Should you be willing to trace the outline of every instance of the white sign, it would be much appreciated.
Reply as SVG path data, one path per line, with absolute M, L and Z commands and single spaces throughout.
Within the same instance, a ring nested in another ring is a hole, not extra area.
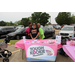
M 54 56 L 54 52 L 53 49 L 47 46 L 42 46 L 36 45 L 32 45 L 28 48 L 27 53 L 27 57 L 33 57 L 31 58 L 37 57 L 50 56 Z
M 57 43 L 61 44 L 61 36 L 56 35 L 56 43 Z

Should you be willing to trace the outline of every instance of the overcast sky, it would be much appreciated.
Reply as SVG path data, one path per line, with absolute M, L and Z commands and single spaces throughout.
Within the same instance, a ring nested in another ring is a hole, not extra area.
M 2 20 L 8 22 L 12 21 L 13 22 L 20 20 L 23 18 L 28 17 L 30 17 L 33 12 L 0 12 L 0 22 Z M 49 14 L 51 17 L 51 22 L 52 24 L 56 24 L 55 19 L 55 18 L 58 14 L 60 12 L 48 12 L 46 13 L 50 13 Z M 75 12 L 72 12 L 70 13 L 75 15 Z

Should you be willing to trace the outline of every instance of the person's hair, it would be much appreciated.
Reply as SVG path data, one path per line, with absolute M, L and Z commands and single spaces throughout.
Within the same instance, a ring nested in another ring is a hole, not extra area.
M 39 24 L 40 26 L 40 23 L 36 23 Z
M 31 24 L 30 20 L 28 23 L 29 24 Z
M 32 25 L 29 25 L 30 28 Z
M 32 22 L 35 23 L 36 26 L 36 22 Z

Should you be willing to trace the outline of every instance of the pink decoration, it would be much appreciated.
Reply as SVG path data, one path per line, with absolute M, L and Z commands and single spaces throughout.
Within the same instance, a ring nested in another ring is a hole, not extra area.
M 70 45 L 75 46 L 75 41 L 72 41 L 71 39 L 70 44 Z

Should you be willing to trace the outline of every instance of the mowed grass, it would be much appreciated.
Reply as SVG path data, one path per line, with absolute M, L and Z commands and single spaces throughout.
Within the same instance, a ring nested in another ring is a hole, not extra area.
M 20 40 L 10 40 L 9 44 L 10 42 L 11 44 L 12 45 L 13 45 Z M 5 40 L 0 40 L 0 42 L 3 42 Z

